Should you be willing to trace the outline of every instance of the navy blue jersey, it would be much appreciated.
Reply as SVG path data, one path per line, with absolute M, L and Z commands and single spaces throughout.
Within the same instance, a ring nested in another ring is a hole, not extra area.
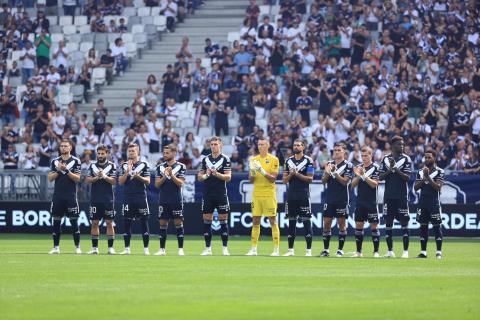
M 313 104 L 313 99 L 309 96 L 304 97 L 300 96 L 296 98 L 296 105 L 297 107 L 302 105 L 309 106 L 311 107 Z
M 229 157 L 221 153 L 217 158 L 213 158 L 212 153 L 202 159 L 202 170 L 206 173 L 208 168 L 213 169 L 217 171 L 222 174 L 231 171 L 231 162 Z M 217 195 L 227 195 L 226 181 L 224 181 L 214 176 L 210 176 L 209 178 L 204 181 L 205 184 L 203 192 L 204 196 Z
M 100 179 L 92 184 L 91 191 L 91 203 L 109 203 L 113 202 L 114 195 L 113 192 L 113 186 L 104 180 Z M 116 177 L 116 173 L 117 169 L 115 163 L 110 161 L 106 161 L 103 165 L 97 162 L 91 163 L 88 169 L 88 176 L 93 178 L 96 177 L 101 169 L 106 177 Z
M 403 180 L 400 175 L 395 173 L 391 173 L 385 177 L 385 184 L 384 199 L 408 199 L 408 186 L 407 181 Z M 412 171 L 412 162 L 409 156 L 405 154 L 401 154 L 398 158 L 394 158 L 393 155 L 388 155 L 383 158 L 380 165 L 380 174 L 384 173 L 390 170 L 390 164 L 389 159 L 393 158 L 395 162 L 394 166 L 402 172 L 410 176 Z
M 326 184 L 327 189 L 325 193 L 326 195 L 325 203 L 333 204 L 344 203 L 348 203 L 349 199 L 348 184 L 346 187 L 339 182 L 332 175 Z M 353 169 L 353 165 L 348 161 L 344 160 L 340 164 L 336 165 L 336 172 L 342 177 L 348 177 L 350 180 L 352 177 Z M 329 161 L 327 165 L 335 164 L 335 161 Z
M 128 203 L 131 202 L 133 203 L 138 202 L 144 202 L 146 198 L 146 185 L 138 179 L 131 179 L 137 173 L 143 177 L 150 177 L 150 169 L 148 163 L 140 160 L 136 163 L 133 166 L 129 176 L 128 176 L 124 185 L 124 201 Z M 124 175 L 128 168 L 128 163 L 126 162 L 121 165 L 121 171 L 120 175 Z
M 171 177 L 166 177 L 165 181 L 160 187 L 160 204 L 169 203 L 183 203 L 182 188 L 177 185 L 172 181 Z M 175 162 L 172 166 L 172 174 L 178 178 L 184 178 L 186 174 L 186 166 L 179 162 Z M 161 178 L 164 177 L 165 169 L 169 167 L 168 163 L 165 162 L 157 166 L 156 171 L 156 176 Z
M 435 190 L 427 181 L 421 185 L 419 202 L 419 206 L 424 206 L 439 205 L 440 203 L 439 199 L 440 191 Z M 440 168 L 435 166 L 430 174 L 431 179 L 435 182 L 444 181 L 444 170 Z M 422 181 L 424 176 L 423 170 L 418 170 L 416 177 L 416 181 Z
M 309 183 L 305 182 L 294 176 L 289 180 L 287 194 L 287 201 L 306 199 L 309 199 L 310 195 L 309 188 Z M 314 172 L 313 160 L 308 156 L 304 156 L 297 161 L 293 155 L 285 161 L 284 168 L 284 172 L 288 173 L 292 170 L 295 170 L 301 174 L 307 176 L 305 175 L 313 174 Z
M 67 176 L 66 172 L 58 171 L 56 167 L 61 163 L 65 163 L 68 170 L 76 174 L 80 173 L 81 163 L 80 159 L 76 157 L 72 156 L 67 160 L 63 160 L 60 156 L 53 159 L 50 164 L 50 168 L 51 172 L 58 172 L 59 175 L 55 181 L 54 185 L 54 189 L 53 200 L 65 199 L 68 200 L 76 200 L 77 196 L 77 192 L 76 183 L 71 179 Z
M 377 204 L 377 188 L 372 188 L 368 183 L 361 179 L 358 185 L 357 194 L 357 205 L 370 206 Z M 378 180 L 379 176 L 379 167 L 376 163 L 372 163 L 367 167 L 364 168 L 365 176 L 370 178 L 374 180 Z M 359 167 L 363 167 L 363 164 L 360 164 Z

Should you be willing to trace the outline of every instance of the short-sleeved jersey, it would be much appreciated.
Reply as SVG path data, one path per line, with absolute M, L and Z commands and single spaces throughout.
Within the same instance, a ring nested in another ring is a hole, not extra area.
M 253 197 L 257 196 L 262 197 L 276 197 L 276 191 L 275 182 L 271 182 L 265 177 L 260 174 L 256 174 L 255 178 L 254 183 Z M 277 175 L 279 170 L 279 162 L 278 158 L 269 153 L 264 158 L 259 155 L 252 158 L 251 161 L 259 161 L 262 167 L 267 173 Z
M 150 169 L 148 163 L 140 160 L 133 165 L 132 170 L 126 181 L 124 185 L 124 201 L 128 203 L 144 202 L 146 198 L 146 185 L 137 179 L 132 178 L 137 172 L 142 177 L 150 177 Z M 128 168 L 128 162 L 122 163 L 120 175 L 124 175 Z
M 357 205 L 368 206 L 377 205 L 377 187 L 373 188 L 364 180 L 360 179 L 357 189 Z M 374 180 L 378 180 L 379 176 L 379 167 L 376 163 L 372 163 L 367 167 L 364 168 L 365 176 L 370 178 Z M 361 164 L 357 167 L 363 167 L 363 164 Z
M 326 196 L 325 203 L 333 204 L 344 203 L 349 203 L 349 197 L 348 184 L 345 186 L 340 183 L 337 179 L 332 176 L 327 182 Z M 346 160 L 344 160 L 337 165 L 335 172 L 342 177 L 348 177 L 350 180 L 352 177 L 353 169 L 353 165 Z M 327 165 L 334 164 L 335 166 L 335 161 L 329 161 Z
M 419 206 L 425 206 L 440 205 L 439 197 L 441 192 L 436 190 L 428 183 L 423 183 L 420 190 Z M 444 181 L 444 170 L 440 168 L 435 166 L 430 174 L 430 178 L 435 182 Z M 416 177 L 416 181 L 421 181 L 424 177 L 423 170 L 418 170 Z
M 160 187 L 160 203 L 183 203 L 182 188 L 177 185 L 172 181 L 171 177 L 166 177 L 165 181 Z M 172 166 L 172 174 L 178 178 L 184 178 L 186 174 L 186 166 L 179 162 L 175 162 Z M 165 169 L 171 166 L 166 162 L 165 162 L 158 165 L 156 169 L 156 177 L 163 178 L 165 175 Z
M 231 171 L 231 162 L 229 157 L 223 154 L 221 154 L 215 158 L 214 158 L 212 153 L 202 159 L 202 171 L 207 172 L 207 169 L 214 169 L 220 173 L 224 174 Z M 209 178 L 204 181 L 205 185 L 203 192 L 204 196 L 217 195 L 227 195 L 226 181 L 224 181 L 214 176 L 210 176 Z
M 304 155 L 298 160 L 293 156 L 289 158 L 285 161 L 284 167 L 284 171 L 288 174 L 291 170 L 295 170 L 301 174 L 306 176 L 314 173 L 313 160 L 309 157 Z M 306 199 L 310 197 L 309 183 L 305 182 L 294 176 L 289 180 L 288 186 L 287 197 L 287 201 Z
M 80 159 L 76 157 L 72 156 L 67 160 L 63 160 L 61 156 L 60 156 L 53 159 L 50 164 L 50 168 L 51 172 L 58 172 L 59 174 L 58 178 L 55 180 L 54 189 L 53 200 L 63 199 L 72 200 L 77 198 L 77 190 L 76 183 L 71 179 L 67 176 L 66 172 L 58 171 L 56 167 L 62 162 L 66 164 L 66 168 L 73 173 L 77 174 L 80 173 L 81 163 Z
M 100 179 L 92 184 L 91 191 L 91 203 L 108 203 L 113 202 L 114 195 L 113 192 L 113 186 L 104 180 Z M 106 177 L 116 177 L 116 173 L 117 169 L 115 163 L 108 161 L 102 164 L 97 162 L 91 163 L 88 169 L 88 177 L 96 177 L 101 169 Z
M 393 173 L 386 176 L 385 180 L 385 184 L 384 199 L 408 199 L 408 186 L 407 181 L 403 180 L 398 174 Z M 381 162 L 380 167 L 380 174 L 387 172 L 390 168 L 390 164 L 389 159 L 393 158 L 395 162 L 394 166 L 402 172 L 408 175 L 411 175 L 412 169 L 412 162 L 409 156 L 405 154 L 401 154 L 398 158 L 394 158 L 392 154 L 384 157 Z

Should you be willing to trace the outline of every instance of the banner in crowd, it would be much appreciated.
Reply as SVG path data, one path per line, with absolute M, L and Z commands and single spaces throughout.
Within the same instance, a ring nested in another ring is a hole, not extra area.
M 0 233 L 51 233 L 50 202 L 1 202 L 0 207 Z M 479 205 L 456 205 L 444 205 L 442 209 L 444 236 L 467 237 L 480 237 L 480 224 Z M 232 210 L 229 221 L 230 235 L 249 235 L 252 224 L 251 209 L 248 203 L 242 204 L 232 204 Z M 184 223 L 186 234 L 203 235 L 203 223 L 200 203 L 185 203 L 184 212 L 185 219 Z M 312 221 L 314 233 L 317 237 L 321 237 L 322 219 L 322 206 L 318 204 L 312 204 L 312 210 L 313 214 Z M 81 214 L 79 220 L 82 234 L 89 234 L 88 203 L 80 203 Z M 158 234 L 159 226 L 157 218 L 158 208 L 158 203 L 150 203 L 150 229 L 152 234 Z M 410 208 L 410 226 L 412 235 L 419 235 L 419 225 L 416 221 L 416 208 L 413 204 Z M 278 220 L 282 234 L 286 234 L 288 223 L 285 214 L 283 205 L 279 205 L 278 212 Z M 115 221 L 118 234 L 123 233 L 123 219 L 121 213 L 121 204 L 118 202 Z M 353 236 L 355 222 L 351 214 L 348 220 L 348 233 Z M 268 221 L 263 218 L 262 223 L 264 234 L 270 234 Z M 220 224 L 215 220 L 212 227 L 217 234 L 220 229 Z M 396 235 L 400 234 L 400 226 L 396 224 L 394 227 Z M 64 232 L 69 233 L 68 227 L 69 221 L 65 220 Z M 138 223 L 134 223 L 134 232 L 140 232 Z M 384 230 L 384 223 L 382 218 L 380 229 Z M 297 227 L 301 229 L 303 225 L 298 222 Z M 104 223 L 101 234 L 105 233 Z M 174 233 L 173 228 L 169 231 Z M 303 234 L 300 229 L 299 234 Z

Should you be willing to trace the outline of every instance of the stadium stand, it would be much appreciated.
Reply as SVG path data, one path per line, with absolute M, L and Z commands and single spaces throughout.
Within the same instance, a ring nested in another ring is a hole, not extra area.
M 179 155 L 191 169 L 196 169 L 202 156 L 208 153 L 208 137 L 214 134 L 222 136 L 226 152 L 245 170 L 256 141 L 263 135 L 270 137 L 273 152 L 282 160 L 291 155 L 291 142 L 298 137 L 304 138 L 318 171 L 328 161 L 334 142 L 345 140 L 350 151 L 349 160 L 356 163 L 360 160 L 360 145 L 367 144 L 373 147 L 376 162 L 390 152 L 389 137 L 398 134 L 406 140 L 406 151 L 417 168 L 427 147 L 437 149 L 439 166 L 455 172 L 479 173 L 480 95 L 480 63 L 479 9 L 474 2 L 446 1 L 373 1 L 365 5 L 360 1 L 267 1 L 266 5 L 255 2 L 210 0 L 203 5 L 198 1 L 179 2 L 164 0 L 157 6 L 154 1 L 114 1 L 77 8 L 76 17 L 43 13 L 44 9 L 2 6 L 0 16 L 2 42 L 0 78 L 2 82 L 2 127 L 1 148 L 4 167 L 9 167 L 16 157 L 8 156 L 8 146 L 13 143 L 17 151 L 16 167 L 25 167 L 18 150 L 36 150 L 33 164 L 38 168 L 41 136 L 45 137 L 48 147 L 54 150 L 59 137 L 69 137 L 76 143 L 76 154 L 87 162 L 92 145 L 88 140 L 88 128 L 92 125 L 97 140 L 112 146 L 115 160 L 121 162 L 127 142 L 140 142 L 143 156 L 154 165 L 160 157 L 161 146 L 174 142 L 179 145 Z M 219 100 L 219 91 L 229 92 L 225 102 Z M 36 107 L 41 103 L 44 108 L 39 112 Z

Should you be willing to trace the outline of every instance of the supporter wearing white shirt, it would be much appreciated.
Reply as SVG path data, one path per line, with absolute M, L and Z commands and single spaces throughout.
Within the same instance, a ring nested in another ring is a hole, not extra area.
M 26 42 L 25 46 L 21 53 L 20 59 L 22 62 L 22 83 L 25 84 L 28 80 L 32 76 L 34 72 L 36 55 L 36 51 L 32 46 L 31 42 Z
M 139 132 L 138 132 L 136 137 L 138 141 L 140 149 L 140 155 L 143 159 L 148 158 L 149 152 L 150 139 L 149 134 L 145 125 L 146 124 L 142 124 L 139 128 Z
M 384 105 L 381 109 L 382 113 L 379 115 L 379 119 L 380 123 L 381 123 L 386 127 L 388 127 L 390 120 L 393 116 L 392 114 L 388 112 L 388 108 L 385 106 Z
M 156 153 L 160 152 L 160 144 L 162 133 L 163 126 L 162 122 L 158 119 L 156 113 L 152 112 L 150 114 L 150 118 L 147 122 L 147 128 L 150 140 L 150 142 L 149 149 L 150 153 Z
M 52 125 L 52 129 L 56 135 L 60 137 L 61 136 L 63 135 L 64 129 L 66 123 L 66 119 L 65 118 L 61 113 L 60 108 L 56 107 L 54 116 L 52 116 L 51 121 Z
M 88 127 L 88 132 L 84 137 L 82 140 L 82 144 L 86 150 L 90 151 L 92 153 L 96 152 L 95 151 L 95 149 L 98 143 L 98 136 L 94 134 L 94 128 L 91 126 Z
M 116 136 L 112 129 L 112 124 L 110 123 L 106 123 L 105 126 L 104 131 L 101 135 L 100 138 L 99 143 L 107 146 L 108 147 L 112 148 L 115 143 L 115 136 Z
M 350 125 L 351 127 L 350 121 L 344 118 L 344 116 L 342 112 L 341 112 L 336 115 L 336 119 L 334 121 L 334 129 L 335 131 L 334 136 L 335 142 L 346 140 L 348 137 L 348 132 L 350 129 Z
M 174 124 L 178 117 L 178 111 L 176 103 L 174 99 L 167 99 L 166 102 L 166 119 Z
M 53 50 L 52 59 L 53 57 L 53 65 L 58 68 L 61 64 L 62 65 L 66 68 L 68 68 L 68 63 L 69 65 L 68 59 L 69 55 L 68 50 L 65 46 L 65 42 L 63 40 L 59 42 L 58 47 Z
M 472 134 L 478 138 L 480 134 L 480 98 L 477 98 L 476 107 L 476 109 L 472 111 L 471 116 L 470 114 L 470 119 L 472 126 Z
M 349 55 L 350 53 L 351 44 L 352 38 L 353 30 L 348 23 L 348 21 L 344 19 L 341 27 L 339 27 L 340 34 L 340 38 L 341 50 L 344 51 L 344 54 L 348 53 Z
M 302 60 L 302 68 L 301 72 L 304 77 L 307 77 L 313 70 L 315 63 L 315 58 L 313 54 L 310 51 L 308 47 L 304 47 L 302 51 L 300 56 Z
M 47 76 L 46 79 L 48 83 L 50 89 L 54 89 L 59 83 L 61 78 L 58 72 L 57 71 L 56 67 L 52 66 L 50 68 L 50 72 Z

